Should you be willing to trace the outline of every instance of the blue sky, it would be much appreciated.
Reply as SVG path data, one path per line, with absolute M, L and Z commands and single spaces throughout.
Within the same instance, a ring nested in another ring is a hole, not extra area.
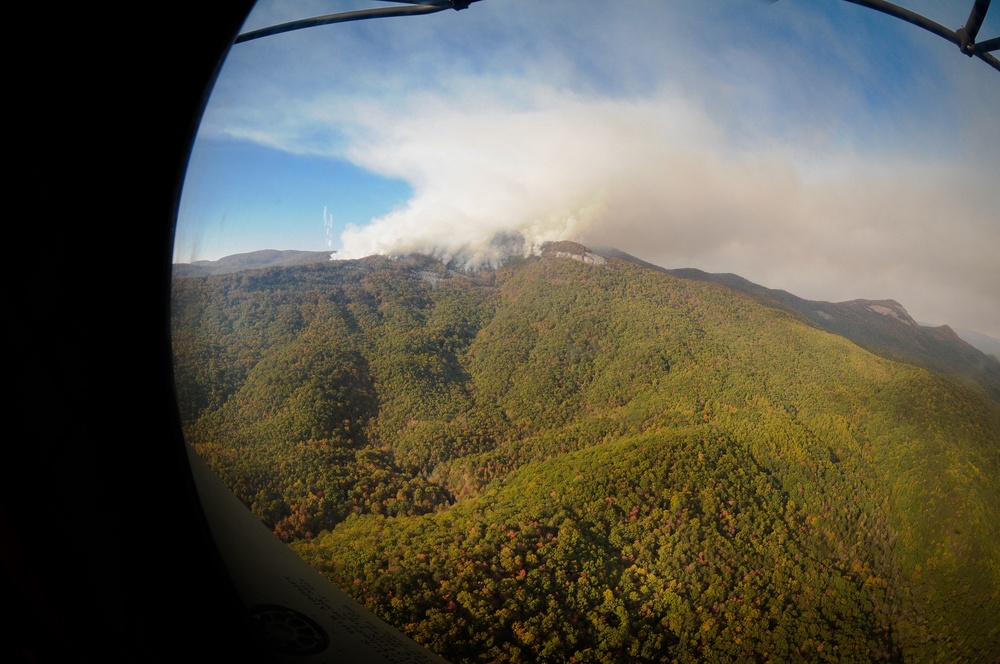
M 243 140 L 219 138 L 199 141 L 193 149 L 188 168 L 183 214 L 185 221 L 178 230 L 176 260 L 184 262 L 253 251 L 263 248 L 325 250 L 339 244 L 339 234 L 346 223 L 363 224 L 407 200 L 412 192 L 406 181 L 386 178 L 360 168 L 341 158 L 294 154 Z M 184 254 L 188 241 L 190 254 Z
M 174 256 L 180 263 L 261 249 L 336 250 L 339 258 L 421 251 L 466 264 L 501 261 L 504 251 L 494 240 L 516 234 L 525 253 L 548 239 L 574 239 L 595 246 L 613 246 L 663 266 L 732 273 L 815 300 L 896 299 L 917 319 L 1000 336 L 1000 129 L 1000 72 L 917 27 L 839 0 L 713 1 L 482 0 L 465 11 L 331 25 L 234 45 L 209 101 L 182 194 Z M 382 2 L 260 2 L 246 23 L 248 29 Z M 965 21 L 972 1 L 912 1 L 900 3 L 954 29 Z M 1000 9 L 994 8 L 980 34 L 981 40 L 1000 34 Z

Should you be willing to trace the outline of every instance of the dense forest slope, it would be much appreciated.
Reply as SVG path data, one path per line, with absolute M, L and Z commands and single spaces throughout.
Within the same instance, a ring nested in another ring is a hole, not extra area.
M 837 303 L 807 300 L 782 290 L 770 289 L 733 274 L 714 274 L 691 268 L 667 269 L 654 266 L 618 250 L 604 249 L 600 253 L 637 263 L 682 278 L 717 283 L 750 296 L 766 306 L 788 311 L 817 328 L 843 336 L 874 353 L 887 358 L 917 365 L 945 375 L 963 384 L 984 389 L 996 400 L 1000 401 L 1000 359 L 974 346 L 946 325 L 934 327 L 918 324 L 900 304 L 892 300 L 855 300 Z M 989 349 L 993 348 L 988 337 L 973 332 L 964 334 Z
M 455 662 L 785 661 L 992 661 L 1000 653 L 1000 405 L 979 386 L 969 387 L 922 368 L 877 356 L 848 340 L 718 283 L 680 278 L 630 262 L 567 247 L 489 271 L 455 273 L 430 257 L 336 261 L 215 276 L 175 278 L 173 330 L 178 396 L 188 439 L 248 506 L 311 563 L 380 616 Z

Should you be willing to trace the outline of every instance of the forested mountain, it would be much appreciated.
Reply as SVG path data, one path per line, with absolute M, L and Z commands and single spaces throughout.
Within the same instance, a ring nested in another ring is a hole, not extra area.
M 188 439 L 244 502 L 310 563 L 383 618 L 455 662 L 786 661 L 993 661 L 1000 653 L 1000 405 L 980 384 L 967 385 L 923 368 L 881 357 L 792 313 L 721 284 L 687 279 L 567 243 L 492 271 L 457 272 L 429 257 L 371 258 L 174 279 L 173 330 L 178 399 Z
M 785 291 L 766 288 L 733 274 L 714 274 L 691 268 L 667 269 L 657 267 L 615 249 L 604 249 L 600 253 L 630 261 L 683 278 L 716 283 L 749 295 L 764 305 L 781 309 L 794 314 L 815 327 L 843 336 L 872 352 L 887 358 L 917 365 L 948 376 L 964 384 L 984 388 L 995 399 L 1000 401 L 1000 359 L 985 353 L 962 338 L 947 325 L 933 327 L 918 324 L 899 303 L 892 300 L 871 301 L 863 299 L 837 303 L 806 300 Z M 984 335 L 976 335 L 988 340 Z

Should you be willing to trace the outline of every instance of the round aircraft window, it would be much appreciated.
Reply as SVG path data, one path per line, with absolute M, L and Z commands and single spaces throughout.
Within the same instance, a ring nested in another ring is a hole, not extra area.
M 279 657 L 307 659 L 335 652 L 362 661 L 534 662 L 924 660 L 989 661 L 1000 656 L 1000 553 L 1000 270 L 997 265 L 1000 69 L 994 56 L 1000 29 L 986 2 L 785 2 L 615 3 L 522 0 L 358 2 L 257 3 L 222 65 L 193 144 L 179 205 L 173 251 L 171 333 L 178 408 L 205 512 L 243 600 Z

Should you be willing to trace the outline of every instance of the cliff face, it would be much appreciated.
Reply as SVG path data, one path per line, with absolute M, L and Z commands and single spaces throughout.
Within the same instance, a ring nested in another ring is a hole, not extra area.
M 583 245 L 575 242 L 567 241 L 545 243 L 542 247 L 541 255 L 562 258 L 568 258 L 582 262 L 586 264 L 599 265 L 605 265 L 606 259 L 599 254 L 593 252 Z

